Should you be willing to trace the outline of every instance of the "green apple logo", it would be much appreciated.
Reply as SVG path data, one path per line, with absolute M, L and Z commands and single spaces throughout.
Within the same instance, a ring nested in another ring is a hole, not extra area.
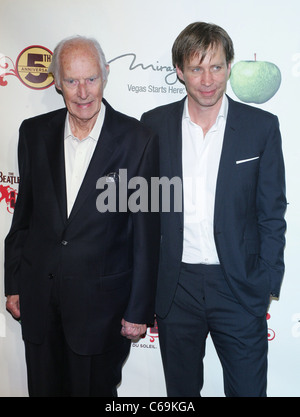
M 281 83 L 281 73 L 278 67 L 273 63 L 261 61 L 256 61 L 256 54 L 254 61 L 241 61 L 236 63 L 231 70 L 230 83 L 233 91 L 240 100 L 247 103 L 252 103 L 261 104 L 266 102 L 272 98 L 275 95 L 279 88 Z

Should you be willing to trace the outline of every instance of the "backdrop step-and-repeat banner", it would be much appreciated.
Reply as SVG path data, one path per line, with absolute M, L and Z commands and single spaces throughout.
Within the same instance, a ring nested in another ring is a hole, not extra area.
M 19 126 L 23 119 L 53 110 L 64 106 L 62 98 L 56 91 L 51 78 L 47 76 L 47 69 L 51 61 L 53 49 L 62 38 L 77 34 L 95 37 L 101 43 L 110 66 L 110 74 L 104 96 L 114 108 L 139 119 L 142 113 L 156 106 L 179 100 L 186 95 L 184 86 L 178 82 L 171 60 L 171 47 L 179 32 L 191 22 L 204 21 L 215 23 L 225 28 L 232 38 L 235 46 L 235 59 L 227 92 L 233 99 L 262 108 L 279 116 L 286 167 L 288 207 L 286 217 L 288 224 L 286 251 L 286 272 L 279 301 L 272 301 L 268 315 L 269 360 L 268 397 L 300 397 L 300 287 L 299 264 L 300 208 L 299 184 L 300 176 L 300 138 L 299 127 L 300 105 L 300 29 L 299 25 L 300 5 L 298 0 L 253 0 L 246 2 L 238 0 L 216 0 L 212 2 L 201 0 L 153 0 L 149 2 L 142 0 L 26 0 L 1 0 L 0 5 L 0 201 L 1 264 L 0 305 L 0 397 L 28 397 L 23 343 L 19 324 L 6 312 L 3 291 L 3 241 L 9 229 L 18 193 L 17 143 Z M 166 397 L 157 327 L 149 328 L 145 337 L 132 345 L 131 353 L 124 367 L 119 393 L 120 397 Z M 222 371 L 212 343 L 208 337 L 205 361 L 205 381 L 202 395 L 208 397 L 223 397 Z

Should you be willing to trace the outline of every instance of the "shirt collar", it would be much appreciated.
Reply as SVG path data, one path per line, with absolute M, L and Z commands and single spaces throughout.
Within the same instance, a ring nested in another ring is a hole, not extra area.
M 88 136 L 84 140 L 88 138 L 90 138 L 97 142 L 99 138 L 102 128 L 104 121 L 106 108 L 104 103 L 102 101 L 101 106 L 101 107 L 94 126 L 92 130 Z M 75 139 L 74 135 L 72 133 L 69 120 L 69 112 L 67 112 L 66 120 L 65 122 L 64 139 L 66 139 L 70 137 L 74 139 Z
M 221 118 L 223 118 L 225 120 L 227 119 L 228 111 L 228 99 L 226 95 L 224 93 L 221 105 L 215 124 L 217 124 L 220 119 Z M 184 104 L 183 117 L 183 119 L 189 119 L 190 122 L 192 122 L 190 118 L 188 107 L 188 97 L 187 97 Z

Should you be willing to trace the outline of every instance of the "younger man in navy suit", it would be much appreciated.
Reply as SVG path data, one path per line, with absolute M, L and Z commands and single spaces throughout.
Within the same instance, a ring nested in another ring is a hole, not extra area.
M 173 63 L 179 79 L 186 87 L 188 97 L 179 102 L 160 107 L 144 114 L 141 120 L 159 134 L 160 144 L 160 177 L 181 177 L 183 188 L 183 211 L 172 210 L 161 214 L 161 243 L 156 310 L 168 396 L 199 396 L 203 383 L 203 362 L 206 338 L 210 334 L 223 368 L 225 396 L 266 396 L 268 347 L 266 315 L 271 295 L 278 297 L 284 270 L 283 253 L 285 242 L 285 177 L 278 118 L 270 113 L 233 101 L 225 93 L 234 54 L 233 44 L 225 30 L 218 26 L 201 22 L 191 24 L 179 35 L 173 46 Z

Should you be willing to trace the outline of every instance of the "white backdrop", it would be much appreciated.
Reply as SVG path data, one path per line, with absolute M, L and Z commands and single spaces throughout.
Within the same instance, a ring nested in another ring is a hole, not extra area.
M 300 91 L 300 30 L 299 26 L 300 2 L 296 0 L 254 0 L 247 2 L 236 0 L 216 0 L 212 2 L 201 0 L 153 0 L 149 2 L 141 0 L 49 0 L 0 0 L 0 176 L 0 231 L 1 235 L 0 260 L 0 397 L 27 396 L 24 350 L 19 326 L 5 310 L 5 299 L 3 295 L 3 241 L 10 226 L 13 208 L 7 209 L 14 202 L 4 192 L 17 190 L 18 174 L 16 152 L 19 126 L 22 120 L 63 106 L 63 102 L 53 86 L 40 90 L 29 88 L 14 74 L 16 61 L 23 50 L 34 45 L 39 45 L 52 51 L 59 40 L 67 36 L 78 34 L 96 37 L 101 44 L 110 63 L 109 81 L 105 91 L 105 97 L 116 109 L 138 118 L 150 108 L 184 98 L 185 91 L 175 77 L 171 60 L 171 47 L 177 35 L 189 23 L 200 20 L 216 23 L 225 28 L 233 39 L 235 47 L 235 62 L 254 59 L 272 62 L 279 67 L 282 79 L 278 92 L 267 102 L 257 105 L 278 115 L 280 120 L 286 166 L 288 206 L 286 218 L 288 223 L 286 254 L 286 272 L 279 302 L 273 300 L 269 313 L 269 373 L 268 396 L 300 397 L 300 286 L 298 260 L 300 225 L 299 169 L 300 165 L 299 103 Z M 132 346 L 131 353 L 124 367 L 122 384 L 119 389 L 119 396 L 148 397 L 162 397 L 166 396 L 156 328 L 149 329 L 145 338 Z M 202 396 L 224 396 L 221 367 L 209 338 L 205 362 L 205 383 Z M 234 99 L 239 100 L 228 83 L 228 94 Z

